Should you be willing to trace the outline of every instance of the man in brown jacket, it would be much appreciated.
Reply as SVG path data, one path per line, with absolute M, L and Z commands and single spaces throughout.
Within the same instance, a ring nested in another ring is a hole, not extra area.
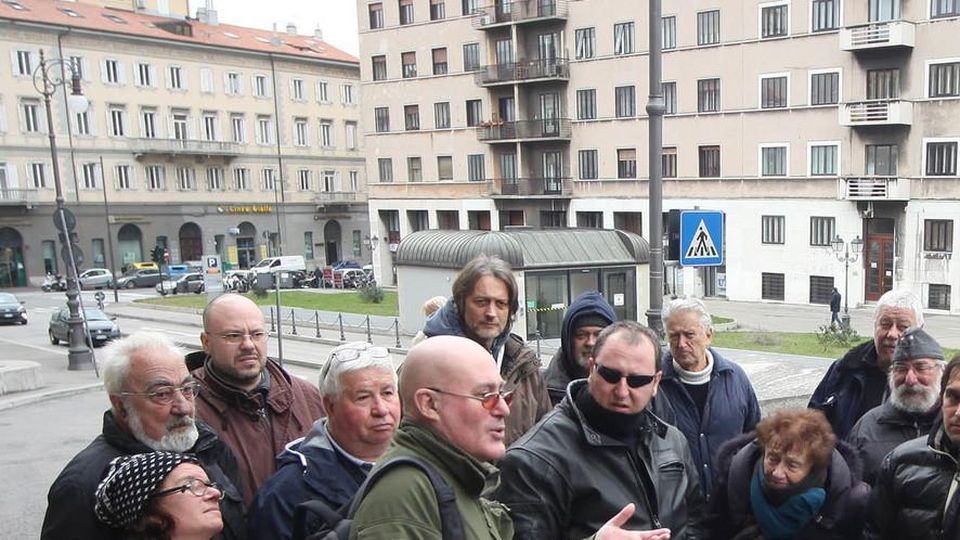
M 264 326 L 264 317 L 259 307 L 249 299 L 235 294 L 225 294 L 210 302 L 203 313 L 204 330 L 200 337 L 204 350 L 187 356 L 187 365 L 196 368 L 191 374 L 204 385 L 196 402 L 197 417 L 209 425 L 228 445 L 236 457 L 241 478 L 245 505 L 249 506 L 259 486 L 277 470 L 275 458 L 287 443 L 305 435 L 316 419 L 322 416 L 322 407 L 318 389 L 311 384 L 288 373 L 276 363 L 267 358 L 267 331 Z
M 540 371 L 541 363 L 535 352 L 517 335 L 511 334 L 510 329 L 519 308 L 518 287 L 510 267 L 506 262 L 495 256 L 479 255 L 469 262 L 458 275 L 452 287 L 453 297 L 428 319 L 423 331 L 426 336 L 451 335 L 469 338 L 484 347 L 492 356 L 508 389 L 514 391 L 514 399 L 509 416 L 506 421 L 506 442 L 508 446 L 533 426 L 552 407 L 544 380 Z

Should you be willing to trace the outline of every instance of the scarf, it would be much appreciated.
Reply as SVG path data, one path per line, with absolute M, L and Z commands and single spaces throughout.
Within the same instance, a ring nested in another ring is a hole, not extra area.
M 643 411 L 636 414 L 625 414 L 609 410 L 600 405 L 584 385 L 578 395 L 574 397 L 575 403 L 590 426 L 601 433 L 632 446 L 638 436 L 644 421 Z
M 785 499 L 781 504 L 777 505 L 769 501 L 765 493 L 769 488 L 765 486 L 766 482 L 761 460 L 750 484 L 750 498 L 751 508 L 765 539 L 776 540 L 792 538 L 819 512 L 826 499 L 826 490 L 822 487 L 812 487 L 799 491 Z M 814 475 L 811 473 L 808 478 Z

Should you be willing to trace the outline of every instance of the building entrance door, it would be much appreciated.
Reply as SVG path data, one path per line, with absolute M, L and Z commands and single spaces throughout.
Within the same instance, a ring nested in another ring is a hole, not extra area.
M 866 275 L 866 286 L 865 297 L 867 301 L 876 301 L 886 292 L 893 288 L 894 261 L 894 221 L 890 219 L 872 219 L 867 221 L 867 230 L 864 251 L 864 260 Z

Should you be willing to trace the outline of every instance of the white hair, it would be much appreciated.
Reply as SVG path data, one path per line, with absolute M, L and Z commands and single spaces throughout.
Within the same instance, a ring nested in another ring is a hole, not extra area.
M 376 368 L 390 373 L 394 384 L 398 384 L 392 357 L 385 347 L 377 346 L 364 342 L 351 342 L 336 347 L 330 354 L 326 363 L 322 369 L 318 386 L 321 396 L 336 399 L 341 393 L 341 379 L 344 374 L 369 368 Z
M 945 370 L 946 362 L 935 359 L 934 366 L 936 374 L 928 386 L 920 383 L 911 386 L 904 383 L 897 386 L 894 371 L 890 370 L 888 377 L 889 400 L 895 408 L 911 414 L 922 414 L 928 412 L 936 405 L 940 398 L 942 378 Z
M 681 297 L 673 300 L 663 307 L 661 316 L 665 325 L 674 314 L 689 311 L 697 313 L 702 327 L 704 331 L 712 331 L 713 327 L 711 317 L 704 304 L 700 299 L 692 297 Z
M 146 446 L 156 451 L 163 451 L 183 453 L 193 448 L 199 436 L 198 428 L 193 417 L 187 416 L 172 416 L 164 427 L 164 432 L 160 439 L 153 439 L 147 435 L 139 412 L 128 397 L 123 397 L 122 401 L 127 412 L 126 424 L 134 438 Z
M 100 369 L 105 390 L 109 394 L 117 394 L 121 392 L 129 371 L 129 366 L 132 358 L 137 352 L 154 353 L 159 353 L 177 356 L 183 358 L 186 352 L 164 335 L 152 332 L 137 332 L 127 337 L 114 341 L 106 346 L 101 356 Z
M 915 315 L 916 321 L 916 326 L 923 326 L 924 321 L 921 300 L 912 292 L 905 289 L 892 289 L 881 296 L 877 302 L 874 313 L 874 323 L 876 324 L 880 317 L 882 309 L 886 307 L 895 308 L 908 309 L 912 310 Z

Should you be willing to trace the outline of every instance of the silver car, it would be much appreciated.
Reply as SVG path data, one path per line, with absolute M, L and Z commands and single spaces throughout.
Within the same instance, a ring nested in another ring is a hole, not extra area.
M 91 268 L 82 272 L 78 277 L 81 288 L 87 290 L 111 287 L 114 279 L 113 273 L 109 269 L 103 268 Z
M 93 308 L 85 308 L 84 313 L 90 335 L 88 345 L 99 346 L 120 337 L 120 329 L 113 319 L 99 309 Z M 48 333 L 51 344 L 55 345 L 62 341 L 68 343 L 70 330 L 68 325 L 69 309 L 65 307 L 52 315 L 49 324 Z

